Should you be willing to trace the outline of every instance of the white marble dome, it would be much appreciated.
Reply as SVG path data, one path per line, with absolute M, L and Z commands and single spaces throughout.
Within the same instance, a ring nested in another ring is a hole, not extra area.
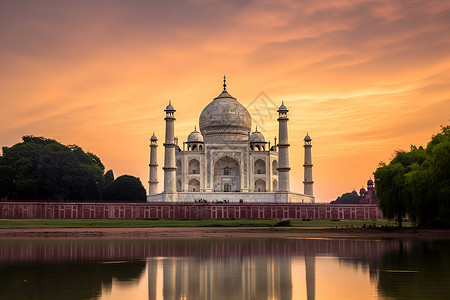
M 253 143 L 263 143 L 265 142 L 265 138 L 264 138 L 263 134 L 256 129 L 250 136 L 250 142 Z
M 219 141 L 248 140 L 252 122 L 251 121 L 251 117 L 247 109 L 233 97 L 225 90 L 202 110 L 199 120 L 200 130 L 206 141 Z
M 196 127 L 193 132 L 192 132 L 188 135 L 187 142 L 202 142 L 204 141 L 203 137 L 200 132 L 199 133 L 196 129 Z

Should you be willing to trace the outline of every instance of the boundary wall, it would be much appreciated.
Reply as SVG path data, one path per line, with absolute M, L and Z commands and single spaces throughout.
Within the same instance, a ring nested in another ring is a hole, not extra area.
M 345 220 L 386 220 L 376 204 L 324 204 L 320 203 L 310 204 L 288 203 L 196 203 L 152 202 L 144 203 L 118 203 L 42 202 L 0 202 L 0 218 L 4 219 L 13 218 L 38 218 L 105 219 L 292 219 Z

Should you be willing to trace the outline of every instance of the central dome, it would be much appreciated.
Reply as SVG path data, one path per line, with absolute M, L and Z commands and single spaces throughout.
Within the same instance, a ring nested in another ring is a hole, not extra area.
M 199 119 L 200 131 L 206 141 L 237 141 L 248 140 L 252 122 L 248 110 L 226 91 L 224 83 L 224 88 L 223 92 L 204 108 Z

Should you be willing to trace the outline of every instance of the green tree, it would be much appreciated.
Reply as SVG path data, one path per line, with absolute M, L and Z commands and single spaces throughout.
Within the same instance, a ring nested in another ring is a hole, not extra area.
M 376 182 L 376 188 L 379 208 L 380 207 L 385 217 L 392 219 L 396 218 L 400 228 L 402 225 L 402 219 L 405 215 L 408 204 L 408 200 L 404 175 L 405 173 L 405 167 L 400 163 L 386 165 L 381 165 L 374 174 Z
M 400 223 L 402 216 L 408 213 L 410 219 L 420 225 L 431 224 L 437 222 L 443 224 L 450 225 L 450 126 L 441 127 L 441 132 L 432 137 L 426 148 L 411 146 L 410 151 L 398 151 L 395 156 L 389 164 L 382 163 L 375 173 L 377 194 L 379 205 L 386 217 L 390 218 L 397 217 Z
M 432 223 L 437 215 L 438 209 L 438 205 L 436 202 L 436 195 L 434 192 L 434 184 L 432 171 L 422 166 L 415 165 L 414 169 L 405 175 L 405 178 L 407 186 L 410 191 L 410 199 L 408 211 L 410 219 L 418 222 L 422 225 Z
M 115 177 L 114 179 L 114 174 L 112 170 L 109 170 L 105 173 L 104 178 L 104 184 L 105 188 L 107 186 L 114 181 Z
M 139 178 L 133 176 L 127 175 L 122 175 L 106 186 L 104 190 L 103 199 L 107 201 L 118 201 L 141 202 L 146 202 L 146 192 Z
M 3 152 L 0 158 L 0 198 L 23 200 L 33 199 L 38 200 L 53 200 L 60 199 L 73 200 L 95 200 L 100 199 L 101 187 L 103 183 L 104 166 L 99 158 L 90 152 L 86 153 L 79 147 L 75 145 L 65 146 L 54 140 L 41 137 L 24 136 L 22 142 L 10 147 L 2 147 Z
M 351 192 L 353 193 L 345 193 L 337 198 L 336 200 L 330 202 L 331 204 L 348 203 L 358 203 L 359 201 L 359 196 L 357 193 Z
M 434 190 L 437 204 L 439 209 L 438 212 L 438 216 L 442 223 L 450 225 L 450 134 L 448 134 L 447 140 L 443 141 L 438 145 L 434 146 L 431 153 L 430 164 L 430 171 L 433 175 Z

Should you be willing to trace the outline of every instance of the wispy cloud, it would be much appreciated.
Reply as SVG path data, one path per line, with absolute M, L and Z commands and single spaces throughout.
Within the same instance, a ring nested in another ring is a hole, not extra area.
M 431 1 L 307 0 L 299 1 L 205 1 L 201 0 L 160 2 L 154 1 L 28 1 L 0 1 L 0 120 L 0 145 L 9 146 L 19 141 L 22 134 L 36 134 L 58 139 L 65 143 L 75 143 L 99 155 L 116 174 L 131 173 L 147 181 L 148 139 L 154 131 L 162 142 L 164 138 L 163 108 L 171 98 L 177 110 L 176 133 L 182 141 L 197 123 L 202 109 L 221 91 L 221 75 L 228 74 L 230 93 L 246 106 L 263 90 L 276 104 L 284 100 L 290 110 L 291 165 L 293 169 L 293 190 L 302 191 L 302 138 L 308 131 L 313 138 L 313 155 L 317 196 L 320 201 L 328 201 L 366 181 L 381 160 L 388 160 L 395 149 L 407 149 L 410 144 L 424 145 L 441 124 L 450 122 L 450 1 Z M 265 122 L 265 137 L 270 141 L 277 133 L 277 124 L 274 118 Z

